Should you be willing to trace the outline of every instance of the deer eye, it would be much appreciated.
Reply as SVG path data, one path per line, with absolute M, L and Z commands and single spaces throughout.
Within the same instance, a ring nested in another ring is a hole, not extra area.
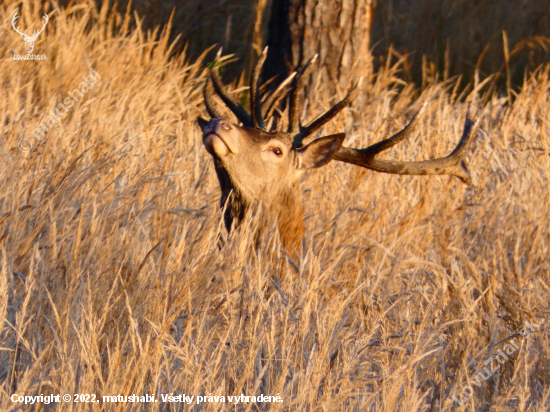
M 271 147 L 270 150 L 278 157 L 282 157 L 283 155 L 283 153 L 281 149 L 276 147 Z

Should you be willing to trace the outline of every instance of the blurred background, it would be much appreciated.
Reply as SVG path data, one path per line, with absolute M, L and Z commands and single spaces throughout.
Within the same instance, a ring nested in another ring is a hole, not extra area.
M 461 74 L 460 87 L 466 87 L 477 75 L 482 79 L 494 74 L 494 79 L 486 87 L 518 86 L 523 83 L 525 70 L 530 71 L 549 60 L 550 32 L 550 2 L 540 0 L 259 0 L 119 0 L 116 6 L 121 16 L 129 12 L 135 26 L 138 15 L 144 30 L 167 24 L 172 14 L 171 39 L 178 39 L 178 50 L 186 49 L 190 59 L 195 59 L 206 49 L 214 45 L 224 47 L 224 53 L 234 53 L 239 60 L 227 68 L 226 76 L 233 79 L 243 72 L 247 73 L 264 45 L 271 46 L 265 79 L 278 75 L 283 76 L 317 53 L 321 54 L 320 65 L 331 84 L 342 88 L 349 84 L 349 77 L 367 74 L 386 64 L 388 56 L 394 59 L 403 58 L 403 79 L 421 87 L 437 77 L 442 81 Z M 98 8 L 108 9 L 114 2 L 96 0 Z M 65 0 L 60 3 L 66 7 L 79 2 L 74 0 Z

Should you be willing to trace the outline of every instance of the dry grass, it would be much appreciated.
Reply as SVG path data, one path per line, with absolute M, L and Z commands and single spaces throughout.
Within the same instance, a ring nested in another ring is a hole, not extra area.
M 89 5 L 56 12 L 34 51 L 48 55 L 47 62 L 13 61 L 10 49 L 22 54 L 24 44 L 9 24 L 17 3 L 8 1 L 1 8 L 0 108 L 1 141 L 0 186 L 0 410 L 21 410 L 10 395 L 93 393 L 98 396 L 139 394 L 236 395 L 281 394 L 283 404 L 206 404 L 192 408 L 177 404 L 64 404 L 58 410 L 207 410 L 546 411 L 550 408 L 550 332 L 546 323 L 528 337 L 516 337 L 520 347 L 489 380 L 471 383 L 478 370 L 528 321 L 549 318 L 550 286 L 550 156 L 550 71 L 541 68 L 523 87 L 513 102 L 494 95 L 486 106 L 475 91 L 458 99 L 453 82 L 430 84 L 420 95 L 397 79 L 395 67 L 382 71 L 368 88 L 371 100 L 344 113 L 326 131 L 346 130 L 348 146 L 366 145 L 401 127 L 424 100 L 430 102 L 417 133 L 388 155 L 405 160 L 445 154 L 459 138 L 468 101 L 479 123 L 469 164 L 477 187 L 467 187 L 448 177 L 401 177 L 377 174 L 337 162 L 307 175 L 303 183 L 307 230 L 306 249 L 298 273 L 278 258 L 277 236 L 271 236 L 257 253 L 251 251 L 248 236 L 234 238 L 220 251 L 215 240 L 220 230 L 219 191 L 211 160 L 203 148 L 195 117 L 204 113 L 201 93 L 205 74 L 203 62 L 186 63 L 183 57 L 169 59 L 168 41 L 137 31 L 129 34 Z M 40 143 L 30 134 L 92 67 L 103 77 Z M 330 102 L 320 91 L 307 105 L 305 114 L 317 113 Z M 16 146 L 21 138 L 32 138 L 33 150 L 23 153 Z M 39 21 L 30 3 L 21 24 Z M 463 390 L 470 384 L 475 392 L 460 406 L 451 396 L 464 400 Z M 282 277 L 280 294 L 269 279 Z M 52 410 L 52 406 L 38 405 L 35 410 Z

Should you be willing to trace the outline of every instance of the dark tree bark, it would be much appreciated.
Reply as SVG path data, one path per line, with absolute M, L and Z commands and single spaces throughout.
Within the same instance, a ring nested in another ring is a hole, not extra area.
M 271 15 L 268 23 L 267 46 L 269 46 L 269 51 L 264 68 L 263 76 L 264 81 L 277 76 L 277 83 L 285 79 L 295 66 L 292 60 L 292 39 L 289 22 L 290 0 L 273 0 L 271 6 Z
M 374 10 L 374 0 L 273 0 L 270 19 L 268 25 L 267 44 L 270 48 L 264 76 L 265 80 L 278 75 L 277 81 L 281 81 L 293 70 L 302 65 L 316 53 L 320 56 L 318 62 L 324 85 L 331 93 L 338 87 L 341 91 L 347 88 L 352 80 L 372 70 L 370 54 L 370 32 Z

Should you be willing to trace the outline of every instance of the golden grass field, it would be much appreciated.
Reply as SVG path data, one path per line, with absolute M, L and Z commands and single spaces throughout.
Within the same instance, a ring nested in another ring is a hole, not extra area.
M 346 146 L 366 146 L 403 127 L 424 101 L 430 102 L 414 135 L 385 156 L 414 161 L 448 153 L 460 138 L 468 104 L 477 125 L 468 164 L 476 187 L 448 177 L 402 177 L 376 173 L 338 162 L 308 173 L 302 183 L 307 235 L 298 273 L 281 256 L 276 233 L 272 233 L 256 253 L 247 232 L 229 238 L 225 248 L 217 249 L 217 234 L 225 236 L 218 203 L 220 194 L 211 158 L 204 150 L 195 117 L 206 114 L 202 100 L 207 61 L 187 62 L 184 55 L 173 56 L 167 35 L 128 31 L 124 17 L 85 3 L 53 12 L 45 32 L 37 39 L 34 54 L 47 54 L 47 61 L 14 61 L 13 54 L 25 54 L 24 43 L 11 26 L 11 17 L 20 4 L 9 0 L 0 7 L 1 25 L 0 98 L 0 410 L 125 411 L 281 411 L 550 411 L 550 233 L 550 68 L 539 68 L 517 92 L 483 95 L 483 79 L 465 94 L 455 90 L 456 79 L 432 82 L 420 92 L 399 79 L 399 63 L 394 61 L 363 85 L 366 97 L 325 127 L 324 133 L 347 131 Z M 91 67 L 102 77 L 39 142 L 31 133 L 70 92 L 78 87 Z M 161 394 L 202 396 L 279 395 L 283 403 L 217 402 L 188 405 L 162 402 Z M 101 402 L 24 405 L 11 400 L 12 395 L 95 394 Z M 305 107 L 303 118 L 311 118 L 333 103 L 318 86 Z M 518 346 L 486 381 L 477 374 L 514 339 Z M 105 403 L 102 396 L 155 394 L 157 403 Z M 39 24 L 38 1 L 24 3 L 20 25 Z M 521 334 L 526 321 L 539 324 L 534 332 Z M 28 152 L 17 149 L 21 138 L 32 146 Z M 278 291 L 270 279 L 282 279 Z

